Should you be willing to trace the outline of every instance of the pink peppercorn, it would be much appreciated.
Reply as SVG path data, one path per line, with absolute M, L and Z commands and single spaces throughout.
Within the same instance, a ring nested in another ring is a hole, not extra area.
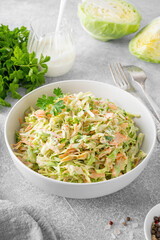
M 109 225 L 113 225 L 113 223 L 110 219 L 109 224 Z

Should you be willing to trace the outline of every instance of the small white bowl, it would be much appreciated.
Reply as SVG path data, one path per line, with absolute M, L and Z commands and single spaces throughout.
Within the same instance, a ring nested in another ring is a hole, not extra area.
M 159 217 L 160 215 L 160 203 L 156 205 L 148 212 L 148 214 L 146 216 L 144 223 L 144 233 L 146 240 L 151 240 L 151 228 L 152 224 L 154 221 L 154 217 L 157 216 Z
M 150 158 L 155 144 L 156 138 L 156 131 L 155 124 L 151 115 L 149 111 L 142 102 L 127 92 L 116 87 L 105 83 L 95 81 L 83 80 L 69 80 L 67 81 L 55 82 L 44 86 L 39 88 L 24 96 L 21 100 L 17 102 L 11 110 L 7 118 L 5 126 L 5 139 L 8 149 L 13 160 L 16 166 L 19 170 L 30 182 L 48 193 L 71 198 L 93 198 L 102 196 L 110 194 L 115 192 L 123 188 L 129 184 L 142 172 L 144 168 L 147 164 Z M 147 153 L 147 157 L 137 166 L 129 172 L 123 175 L 113 179 L 105 181 L 93 183 L 75 183 L 63 182 L 52 179 L 44 176 L 30 169 L 17 158 L 11 148 L 11 144 L 15 143 L 15 130 L 19 128 L 19 124 L 18 117 L 24 118 L 24 111 L 30 106 L 34 107 L 37 101 L 38 97 L 40 97 L 44 94 L 51 95 L 53 94 L 53 89 L 59 87 L 60 87 L 64 93 L 74 93 L 91 91 L 96 97 L 100 97 L 104 99 L 109 99 L 122 108 L 131 113 L 141 114 L 141 118 L 136 118 L 135 122 L 140 129 L 145 135 L 142 149 Z

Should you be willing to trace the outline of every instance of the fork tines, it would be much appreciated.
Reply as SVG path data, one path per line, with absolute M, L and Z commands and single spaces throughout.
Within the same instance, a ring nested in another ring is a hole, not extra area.
M 110 71 L 112 75 L 114 81 L 117 86 L 125 90 L 131 87 L 130 86 L 130 85 L 126 75 L 121 64 L 119 63 L 115 63 L 113 64 L 108 64 Z

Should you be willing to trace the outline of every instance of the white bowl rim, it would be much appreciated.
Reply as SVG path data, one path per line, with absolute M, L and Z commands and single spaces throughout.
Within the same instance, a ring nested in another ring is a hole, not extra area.
M 150 215 L 153 211 L 154 209 L 160 207 L 160 203 L 157 204 L 150 209 L 145 218 L 144 225 L 144 234 L 146 239 L 148 240 L 147 229 L 146 230 L 147 224 L 148 219 L 149 221 Z
M 110 84 L 103 82 L 92 80 L 78 79 L 74 79 L 72 80 L 68 80 L 56 81 L 52 83 L 46 84 L 42 86 L 35 89 L 24 96 L 13 106 L 8 115 L 6 119 L 5 124 L 4 131 L 5 141 L 10 153 L 14 155 L 14 159 L 24 168 L 27 168 L 28 171 L 35 174 L 41 178 L 46 180 L 46 178 L 51 182 L 55 182 L 59 184 L 75 185 L 76 186 L 85 185 L 85 186 L 89 185 L 93 185 L 104 184 L 107 182 L 113 182 L 117 180 L 115 179 L 119 179 L 122 178 L 127 175 L 131 172 L 133 173 L 136 169 L 140 168 L 140 167 L 145 159 L 150 157 L 153 151 L 155 145 L 156 139 L 156 130 L 155 123 L 151 114 L 147 107 L 145 106 L 143 102 L 142 102 L 137 98 L 131 94 L 122 89 L 119 88 L 111 84 Z M 7 123 L 11 113 L 18 104 L 30 95 L 34 94 L 34 92 L 39 90 L 48 86 L 51 86 L 55 84 L 61 83 L 74 82 L 78 82 L 80 81 L 86 83 L 86 81 L 92 83 L 96 83 L 104 85 L 104 84 L 110 86 L 123 92 L 129 96 L 131 95 L 134 98 L 144 107 L 150 116 L 153 122 L 154 130 L 153 135 L 154 133 L 154 140 L 151 147 L 149 152 L 144 160 L 133 169 L 130 171 L 118 177 L 114 178 L 104 181 L 95 182 L 91 183 L 77 183 L 65 182 L 50 178 L 47 177 L 31 169 L 24 164 L 17 158 L 8 142 L 6 131 L 7 129 Z

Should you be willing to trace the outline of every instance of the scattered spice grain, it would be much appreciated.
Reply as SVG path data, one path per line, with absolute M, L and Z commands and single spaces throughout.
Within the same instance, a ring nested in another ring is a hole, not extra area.
M 110 219 L 109 224 L 109 225 L 113 225 L 113 223 Z

